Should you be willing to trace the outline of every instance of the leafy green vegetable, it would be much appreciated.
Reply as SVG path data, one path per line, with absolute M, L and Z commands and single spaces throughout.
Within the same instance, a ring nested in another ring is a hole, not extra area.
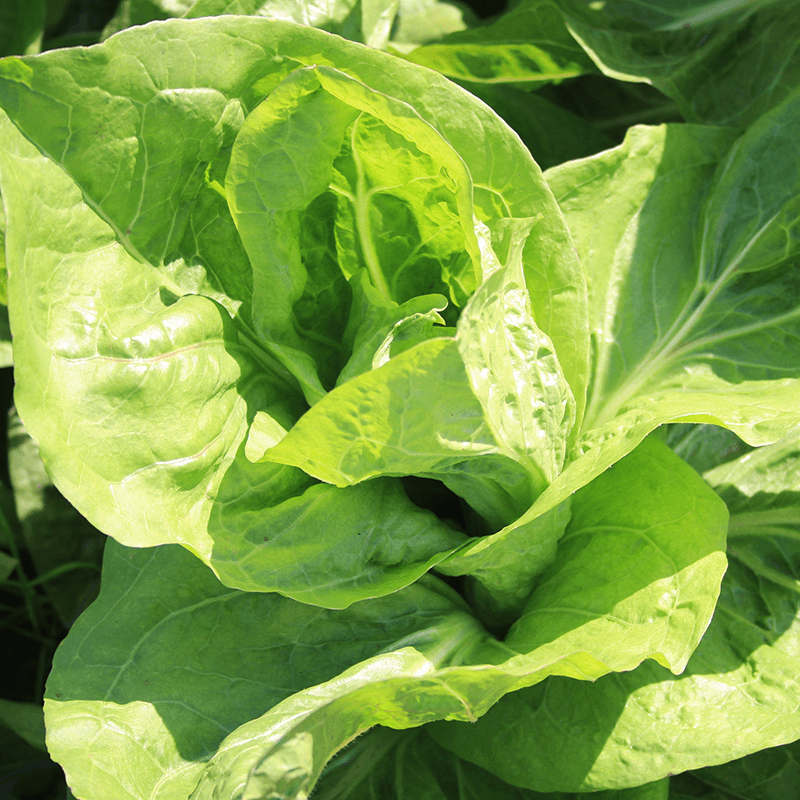
M 60 489 L 101 529 L 134 546 L 180 541 L 234 585 L 308 595 L 308 579 L 294 586 L 273 579 L 253 554 L 253 540 L 240 552 L 254 506 L 274 507 L 310 485 L 298 472 L 246 465 L 242 446 L 250 420 L 269 418 L 286 430 L 310 402 L 319 402 L 348 360 L 346 351 L 336 358 L 337 337 L 371 340 L 373 299 L 355 308 L 366 315 L 354 318 L 351 283 L 364 268 L 378 296 L 409 311 L 443 306 L 438 298 L 420 308 L 416 296 L 444 290 L 454 304 L 463 304 L 488 264 L 497 264 L 490 239 L 501 247 L 509 219 L 541 215 L 521 249 L 530 307 L 543 337 L 558 349 L 560 369 L 580 409 L 586 380 L 588 351 L 583 280 L 561 217 L 536 166 L 516 139 L 488 109 L 442 78 L 432 86 L 429 73 L 386 56 L 289 23 L 226 16 L 215 20 L 175 21 L 121 35 L 92 50 L 72 83 L 58 78 L 68 51 L 55 51 L 30 62 L 8 61 L 2 91 L 18 125 L 58 161 L 43 158 L 7 125 L 4 191 L 11 217 L 39 219 L 8 240 L 7 249 L 18 261 L 16 351 L 22 355 L 17 403 Z M 181 61 L 156 89 L 147 73 L 134 68 L 114 118 L 95 93 L 114 83 L 113 55 L 160 70 L 162 45 L 180 28 L 183 42 L 201 41 L 206 64 L 181 72 Z M 74 254 L 57 269 L 60 315 L 49 301 L 30 307 L 36 285 L 66 251 Z M 454 543 L 435 532 L 414 547 L 421 570 L 450 554 Z M 54 127 L 40 121 L 69 107 L 81 122 L 66 151 Z M 343 115 L 338 130 L 301 123 L 318 103 Z M 297 58 L 253 59 L 248 37 L 262 49 L 301 45 Z M 224 48 L 234 74 L 237 60 L 251 83 L 219 74 L 213 48 Z M 396 590 L 396 580 L 375 584 L 374 573 L 356 598 Z M 127 151 L 119 172 L 117 143 L 131 129 L 141 144 Z M 36 173 L 53 197 L 44 204 L 25 188 Z M 477 137 L 494 135 L 494 155 L 487 162 Z M 341 69 L 301 67 L 322 60 L 327 49 Z M 42 380 L 65 401 L 53 415 Z M 362 570 L 351 563 L 348 576 L 331 576 L 356 587 Z M 477 130 L 462 128 L 456 108 L 480 121 Z M 310 536 L 319 530 L 319 518 L 299 516 Z M 53 259 L 31 259 L 40 237 Z M 318 159 L 296 159 L 297 148 L 314 147 Z M 365 63 L 392 63 L 392 78 Z M 285 207 L 264 206 L 264 197 L 281 197 Z M 349 492 L 336 501 L 345 504 L 366 494 Z M 378 141 L 393 157 L 374 158 Z M 209 88 L 201 89 L 198 69 L 206 69 Z M 340 606 L 342 597 L 319 597 L 319 602 Z M 228 31 L 237 33 L 238 50 L 229 48 Z M 465 383 L 465 403 L 480 412 Z M 292 155 L 308 176 L 288 168 Z M 248 498 L 234 503 L 245 485 Z M 409 77 L 398 84 L 397 67 Z M 548 284 L 536 279 L 547 268 Z M 372 371 L 354 379 L 372 381 Z M 413 358 L 414 347 L 397 356 Z
M 125 0 L 100 45 L 0 59 L 0 185 L 16 405 L 32 440 L 12 413 L 9 444 L 10 489 L 1 490 L 0 560 L 13 624 L 27 613 L 40 654 L 35 703 L 2 706 L 37 719 L 51 634 L 42 612 L 68 626 L 93 593 L 92 565 L 100 531 L 108 535 L 101 591 L 58 649 L 46 693 L 47 744 L 77 797 L 87 800 L 270 798 L 484 797 L 567 800 L 593 790 L 606 800 L 765 800 L 792 783 L 796 714 L 800 411 L 797 147 L 800 94 L 794 77 L 793 10 L 780 17 L 776 4 L 612 4 L 525 0 L 488 22 L 438 0 L 344 0 L 335 3 Z M 26 750 L 10 768 L 23 772 L 40 757 Z M 608 74 L 655 85 L 626 90 Z M 763 36 L 786 33 L 766 58 Z M 592 113 L 576 117 L 593 86 Z

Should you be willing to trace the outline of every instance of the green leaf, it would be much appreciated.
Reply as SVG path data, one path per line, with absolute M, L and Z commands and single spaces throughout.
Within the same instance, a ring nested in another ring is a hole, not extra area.
M 387 153 L 364 153 L 363 167 L 410 177 L 432 152 L 444 161 L 431 175 L 467 203 L 420 210 L 413 188 L 408 203 L 427 226 L 456 209 L 459 249 L 438 240 L 425 245 L 456 256 L 446 274 L 461 274 L 465 237 L 481 237 L 498 235 L 504 219 L 543 215 L 525 242 L 523 260 L 533 317 L 559 353 L 559 363 L 579 405 L 584 397 L 588 366 L 585 287 L 564 221 L 541 174 L 517 138 L 488 108 L 443 78 L 415 66 L 311 28 L 271 20 L 228 16 L 198 20 L 173 20 L 124 31 L 98 46 L 4 61 L 0 67 L 0 100 L 24 136 L 6 124 L 0 168 L 9 221 L 8 253 L 13 304 L 11 324 L 18 352 L 17 404 L 60 490 L 100 529 L 136 547 L 179 541 L 210 564 L 219 528 L 210 522 L 228 471 L 236 464 L 247 470 L 242 449 L 252 420 L 269 418 L 286 431 L 305 410 L 300 384 L 279 362 L 258 332 L 279 324 L 263 315 L 273 298 L 254 269 L 229 210 L 224 185 L 232 155 L 270 106 L 262 100 L 298 69 L 273 99 L 312 78 L 326 85 L 317 94 L 383 122 L 363 126 L 364 142 L 383 141 Z M 367 331 L 370 322 L 350 315 L 347 278 L 362 269 L 360 247 L 348 248 L 352 203 L 330 188 L 311 202 L 298 246 L 320 260 L 322 272 L 334 281 L 316 283 L 307 308 L 288 309 L 311 326 L 320 307 L 340 322 L 348 335 Z M 349 138 L 345 150 L 304 158 L 303 170 L 332 160 L 331 184 L 345 190 L 355 174 Z M 479 475 L 468 476 L 508 519 L 507 492 L 488 482 L 498 465 L 489 459 Z M 272 466 L 250 473 L 254 495 L 271 494 Z M 404 285 L 397 279 L 399 305 L 430 293 L 424 284 Z M 408 243 L 389 235 L 391 214 L 376 249 L 397 254 Z M 223 535 L 234 538 L 250 525 L 245 516 L 238 527 L 228 518 Z M 298 373 L 313 400 L 314 368 Z M 326 252 L 344 266 L 338 283 Z M 291 245 L 290 208 L 281 236 Z
M 655 780 L 665 775 L 727 762 L 762 749 L 800 739 L 800 693 L 796 678 L 800 664 L 800 525 L 797 488 L 800 445 L 796 433 L 780 443 L 755 450 L 704 475 L 732 507 L 728 551 L 730 560 L 714 618 L 680 677 L 648 661 L 632 671 L 602 678 L 592 685 L 555 679 L 504 698 L 474 726 L 450 725 L 430 728 L 440 743 L 512 783 L 543 791 L 594 790 Z M 740 797 L 735 784 L 712 780 Z M 485 748 L 486 740 L 498 743 L 490 749 Z
M 18 560 L 4 551 L 0 551 L 0 584 L 10 577 L 19 564 Z
M 424 727 L 407 731 L 394 731 L 384 728 L 378 728 L 360 737 L 331 762 L 315 789 L 314 797 L 323 800 L 379 800 L 389 797 L 402 800 L 483 800 L 490 798 L 498 800 L 583 800 L 585 796 L 572 793 L 543 794 L 505 783 L 490 773 L 442 748 L 426 735 Z M 667 800 L 669 796 L 669 780 L 627 790 L 603 792 L 593 795 L 591 800 Z
M 277 592 L 300 601 L 329 608 L 343 608 L 361 599 L 389 594 L 413 582 L 464 544 L 466 536 L 443 523 L 434 515 L 411 502 L 398 481 L 387 478 L 341 489 L 326 485 L 308 485 L 308 478 L 297 470 L 277 465 L 257 466 L 238 460 L 227 474 L 209 524 L 215 542 L 210 563 L 225 584 L 249 591 Z M 263 480 L 264 473 L 270 474 L 270 481 Z
M 702 769 L 693 773 L 694 777 L 719 790 L 730 792 L 732 797 L 750 800 L 798 800 L 800 796 L 800 742 L 794 742 L 781 747 L 768 748 L 740 759 L 736 759 L 726 764 Z
M 0 722 L 38 750 L 45 751 L 45 729 L 43 711 L 41 705 L 30 703 L 16 702 L 5 699 L 0 699 Z
M 539 682 L 551 673 L 592 680 L 610 670 L 629 669 L 646 657 L 657 657 L 676 670 L 707 622 L 723 563 L 718 549 L 724 526 L 724 509 L 697 477 L 663 447 L 632 455 L 628 473 L 623 463 L 608 474 L 607 486 L 633 498 L 654 493 L 652 484 L 629 486 L 630 476 L 646 474 L 642 463 L 663 462 L 657 491 L 665 504 L 695 507 L 680 523 L 641 519 L 680 575 L 664 575 L 659 555 L 651 545 L 608 562 L 609 570 L 576 599 L 570 575 L 587 574 L 598 559 L 592 548 L 568 548 L 544 574 L 542 592 L 532 598 L 527 611 L 554 619 L 538 634 L 526 621 L 511 635 L 528 650 L 516 651 L 489 636 L 455 592 L 429 575 L 387 597 L 355 603 L 343 612 L 317 608 L 268 593 L 248 593 L 224 588 L 204 566 L 179 547 L 129 550 L 109 542 L 101 597 L 75 625 L 57 654 L 47 691 L 48 746 L 79 796 L 108 798 L 155 797 L 173 798 L 229 796 L 234 790 L 263 796 L 274 790 L 298 799 L 311 789 L 326 761 L 359 733 L 377 724 L 401 729 L 440 719 L 473 720 L 487 711 L 504 693 Z M 676 605 L 672 626 L 667 613 L 646 617 L 634 598 L 655 594 Z M 590 494 L 582 512 L 587 519 L 599 509 Z
M 0 368 L 13 366 L 13 360 L 12 337 L 8 317 L 8 312 L 6 306 L 0 306 Z M 4 245 L 0 240 L 0 248 Z M 5 274 L 3 270 L 0 274 Z M 4 265 L 0 269 L 4 269 Z
M 102 32 L 102 40 L 124 29 L 137 25 L 142 25 L 155 20 L 163 20 L 173 17 L 183 16 L 192 6 L 196 4 L 196 0 L 121 0 L 114 15 L 108 22 Z
M 618 142 L 590 120 L 557 105 L 541 96 L 539 92 L 526 92 L 514 86 L 471 83 L 464 83 L 467 89 L 486 103 L 514 129 L 541 168 L 547 169 L 571 160 L 587 157 L 612 147 Z
M 459 320 L 456 341 L 473 390 L 485 411 L 487 423 L 502 451 L 525 467 L 539 492 L 550 484 L 563 468 L 576 416 L 575 401 L 562 371 L 551 341 L 538 327 L 532 315 L 522 264 L 522 247 L 535 220 L 516 221 L 508 227 L 501 266 L 489 275 L 471 298 Z
M 706 424 L 679 424 L 668 425 L 666 443 L 681 457 L 702 474 L 722 464 L 735 459 L 753 449 L 728 429 Z
M 374 287 L 389 300 L 402 303 L 418 295 L 446 291 L 460 306 L 474 287 L 481 260 L 473 228 L 469 174 L 452 148 L 405 104 L 394 102 L 339 72 L 321 67 L 294 71 L 248 117 L 234 144 L 226 181 L 229 205 L 254 269 L 253 306 L 256 330 L 272 351 L 300 380 L 309 402 L 317 402 L 325 391 L 312 377 L 316 371 L 328 389 L 347 359 L 341 345 L 352 296 L 347 282 L 362 260 Z M 331 218 L 318 236 L 308 233 L 309 222 L 327 214 Z M 349 229 L 345 247 L 333 230 L 343 224 Z
M 779 103 L 799 85 L 800 73 L 797 44 L 800 27 L 800 13 L 795 5 L 776 0 L 734 0 L 722 3 L 708 3 L 698 0 L 647 3 L 633 2 L 596 4 L 575 0 L 555 0 L 563 12 L 569 29 L 606 74 L 624 80 L 647 81 L 677 101 L 685 118 L 692 122 L 745 126 Z
M 799 165 L 776 154 L 793 151 L 793 145 L 777 145 L 795 128 L 800 95 L 795 95 L 748 130 L 738 141 L 732 130 L 692 126 L 635 127 L 620 148 L 550 170 L 547 176 L 565 212 L 587 274 L 595 356 L 590 397 L 573 460 L 527 514 L 532 518 L 563 501 L 578 486 L 584 485 L 660 425 L 669 422 L 708 422 L 725 426 L 753 446 L 774 442 L 798 424 L 800 385 L 795 354 L 800 322 L 793 255 L 797 249 L 797 204 L 789 188 L 800 174 Z M 665 220 L 669 220 L 669 237 L 663 238 Z
M 331 611 L 297 603 L 274 594 L 240 592 L 223 587 L 205 567 L 180 547 L 130 550 L 109 541 L 100 597 L 75 625 L 56 655 L 45 701 L 49 751 L 64 767 L 76 796 L 88 798 L 188 798 L 202 775 L 213 770 L 228 748 L 221 744 L 232 732 L 301 689 L 336 678 L 347 666 L 367 659 L 400 669 L 405 658 L 432 669 L 456 659 L 480 629 L 453 594 L 436 582 L 408 588 L 388 598 L 355 605 L 346 611 Z
M 350 315 L 344 337 L 353 353 L 337 378 L 338 385 L 358 375 L 383 365 L 392 357 L 425 340 L 445 335 L 454 331 L 444 328 L 445 321 L 439 312 L 447 308 L 447 301 L 442 295 L 427 295 L 413 298 L 402 304 L 398 304 L 379 293 L 371 284 L 366 269 L 354 274 L 350 281 L 353 293 Z
M 594 69 L 594 64 L 570 34 L 556 3 L 551 0 L 524 0 L 489 24 L 451 33 L 439 42 L 428 44 L 411 51 L 407 56 L 412 61 L 436 70 L 452 78 L 473 82 L 522 84 L 528 88 L 573 77 Z
M 263 459 L 295 466 L 321 480 L 343 487 L 380 475 L 440 474 L 455 468 L 467 459 L 496 453 L 500 450 L 486 423 L 482 407 L 472 392 L 456 343 L 452 338 L 439 337 L 425 341 L 400 354 L 381 367 L 353 378 L 335 389 L 306 413 L 277 445 L 264 453 Z

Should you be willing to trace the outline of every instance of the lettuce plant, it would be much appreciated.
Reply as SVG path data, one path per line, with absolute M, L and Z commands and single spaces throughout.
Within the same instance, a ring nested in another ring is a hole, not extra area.
M 796 620 L 800 365 L 797 261 L 800 91 L 780 91 L 764 114 L 739 117 L 739 127 L 679 123 L 631 128 L 622 145 L 542 171 L 512 129 L 477 97 L 426 66 L 414 48 L 401 57 L 287 20 L 225 15 L 160 21 L 122 31 L 99 45 L 0 60 L 0 169 L 17 406 L 59 491 L 108 537 L 100 596 L 75 624 L 56 655 L 44 702 L 49 748 L 79 798 L 237 798 L 510 796 L 596 791 L 636 800 L 690 793 L 709 768 L 799 739 Z M 734 461 L 700 446 L 690 423 L 712 423 L 752 451 Z M 453 34 L 449 42 L 500 41 L 501 26 Z M 717 781 L 736 792 L 733 767 Z M 689 770 L 697 775 L 672 786 L 669 776 Z M 578 24 L 564 11 L 559 36 Z

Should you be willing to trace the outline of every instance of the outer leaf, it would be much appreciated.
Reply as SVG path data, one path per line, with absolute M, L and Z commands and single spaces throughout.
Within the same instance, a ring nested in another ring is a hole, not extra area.
M 490 24 L 452 33 L 441 41 L 423 46 L 411 51 L 407 57 L 416 63 L 432 68 L 450 77 L 473 82 L 496 83 L 520 83 L 530 87 L 577 76 L 594 68 L 592 62 L 570 34 L 556 3 L 551 0 L 524 0 Z
M 722 464 L 735 459 L 753 449 L 727 429 L 711 425 L 676 424 L 669 426 L 666 438 L 667 444 L 684 460 L 702 474 Z
M 710 4 L 697 0 L 643 3 L 636 0 L 599 6 L 579 0 L 555 0 L 563 11 L 570 30 L 606 74 L 628 80 L 646 80 L 677 101 L 686 120 L 738 126 L 746 125 L 783 100 L 800 83 L 800 61 L 797 44 L 800 30 L 800 12 L 795 4 L 772 0 L 736 0 L 724 3 Z
M 0 722 L 18 735 L 29 744 L 40 750 L 45 750 L 45 733 L 44 720 L 41 705 L 30 703 L 16 702 L 0 698 Z
M 797 685 L 797 623 L 777 634 L 769 630 L 773 620 L 762 615 L 763 601 L 753 575 L 733 561 L 725 581 L 716 616 L 682 677 L 676 678 L 650 661 L 631 673 L 609 676 L 592 685 L 556 679 L 501 700 L 477 725 L 459 733 L 451 724 L 436 732 L 438 742 L 511 782 L 545 791 L 579 789 L 584 791 L 645 781 L 684 770 L 719 763 L 800 737 Z M 490 754 L 484 746 L 488 736 L 496 743 Z
M 209 501 L 246 430 L 246 402 L 236 391 L 237 382 L 254 374 L 254 363 L 240 349 L 230 316 L 211 300 L 193 294 L 171 304 L 163 303 L 159 291 L 164 284 L 116 244 L 112 231 L 83 204 L 78 188 L 52 162 L 39 155 L 6 121 L 3 127 L 2 168 L 4 195 L 9 213 L 7 252 L 9 258 L 12 325 L 19 362 L 16 402 L 21 414 L 29 418 L 57 487 L 99 528 L 129 542 L 141 545 L 178 540 L 207 557 L 212 545 L 206 530 Z M 91 327 L 102 313 L 106 322 L 96 334 Z M 38 178 L 43 189 L 42 196 L 29 189 Z M 53 391 L 60 398 L 51 409 L 48 401 Z M 50 285 L 53 297 L 40 291 L 37 287 Z M 44 225 L 28 224 L 23 220 L 38 218 Z M 113 410 L 123 411 L 123 428 Z M 218 401 L 211 407 L 206 401 L 210 395 Z M 163 402 L 163 414 L 152 414 Z M 235 355 L 225 349 L 226 338 Z M 153 503 L 155 491 L 162 500 Z
M 800 385 L 794 348 L 800 340 L 800 310 L 796 266 L 798 209 L 791 188 L 800 172 L 793 141 L 777 147 L 797 126 L 799 93 L 754 125 L 730 150 L 733 131 L 689 126 L 635 127 L 620 148 L 548 171 L 548 177 L 565 211 L 588 275 L 595 358 L 592 391 L 575 458 L 525 517 L 532 518 L 563 501 L 578 486 L 586 484 L 656 427 L 667 422 L 710 422 L 727 427 L 753 446 L 776 441 L 799 423 Z M 669 220 L 670 236 L 662 236 L 664 220 Z M 734 211 L 733 197 L 741 201 Z
M 13 360 L 12 337 L 8 317 L 8 313 L 6 307 L 0 307 L 0 368 L 13 366 Z M 0 248 L 4 248 L 4 243 L 3 238 L 0 234 Z M 4 262 L 0 268 L 4 275 L 5 266 Z
M 376 48 L 385 49 L 390 35 L 394 33 L 396 45 L 418 44 L 465 27 L 463 10 L 448 3 L 434 0 L 329 0 L 323 3 L 313 3 L 306 0 L 123 0 L 113 19 L 109 22 L 104 31 L 104 38 L 133 25 L 174 17 L 196 18 L 231 14 L 263 17 L 296 23 L 329 31 Z
M 356 734 L 378 723 L 399 729 L 445 718 L 476 719 L 506 693 L 556 674 L 593 679 L 609 670 L 630 668 L 644 657 L 655 656 L 678 668 L 684 652 L 707 619 L 705 605 L 721 572 L 717 548 L 725 513 L 697 477 L 691 486 L 688 468 L 682 480 L 671 471 L 661 489 L 665 503 L 693 497 L 710 512 L 705 538 L 686 520 L 687 537 L 654 519 L 650 536 L 660 537 L 682 575 L 675 601 L 687 618 L 674 626 L 642 618 L 640 605 L 621 597 L 625 588 L 635 592 L 660 570 L 645 550 L 636 566 L 629 560 L 606 586 L 601 581 L 581 599 L 601 617 L 627 617 L 627 624 L 614 628 L 612 642 L 602 641 L 595 621 L 586 623 L 563 608 L 571 590 L 569 576 L 597 563 L 594 552 L 568 548 L 545 575 L 554 588 L 563 574 L 564 593 L 549 588 L 540 598 L 558 623 L 546 629 L 559 638 L 546 642 L 524 626 L 515 637 L 533 650 L 517 652 L 491 638 L 453 592 L 430 576 L 388 597 L 356 604 L 344 611 L 320 610 L 270 594 L 250 594 L 222 588 L 202 565 L 178 548 L 129 551 L 109 542 L 104 587 L 99 600 L 74 627 L 58 655 L 48 687 L 46 709 L 51 753 L 63 764 L 78 795 L 108 799 L 138 797 L 197 798 L 281 794 L 298 799 L 310 790 L 327 760 Z M 616 467 L 607 480 L 625 492 L 625 472 Z M 670 461 L 676 458 L 659 448 L 640 457 Z M 640 486 L 627 495 L 652 494 L 651 486 Z M 643 472 L 635 454 L 629 467 L 639 475 Z M 663 592 L 674 580 L 655 577 Z M 587 496 L 587 512 L 597 504 Z M 698 615 L 689 623 L 691 607 Z
M 732 558 L 713 621 L 680 678 L 649 662 L 632 672 L 602 678 L 593 685 L 552 680 L 504 699 L 474 726 L 445 726 L 430 729 L 440 743 L 513 783 L 540 790 L 591 790 L 646 781 L 681 771 L 721 763 L 800 738 L 800 690 L 796 679 L 800 665 L 800 516 L 798 512 L 798 435 L 746 455 L 705 474 L 732 506 L 729 553 Z M 737 791 L 734 784 L 715 779 L 711 784 Z M 490 751 L 484 746 L 487 739 L 497 743 Z
M 155 20 L 162 20 L 174 17 L 183 16 L 197 0 L 121 0 L 113 17 L 106 25 L 101 36 L 104 39 L 124 29 L 137 25 L 142 25 Z
M 428 640 L 435 648 L 444 642 L 425 635 L 425 627 L 442 632 L 450 626 L 450 651 L 476 626 L 467 613 L 453 604 L 451 597 L 416 585 L 389 599 L 362 604 L 346 612 L 331 612 L 291 601 L 274 594 L 248 593 L 224 588 L 202 564 L 180 548 L 166 546 L 148 550 L 129 550 L 109 541 L 101 597 L 74 626 L 66 643 L 59 649 L 48 684 L 45 709 L 50 753 L 65 766 L 69 783 L 79 798 L 122 798 L 187 798 L 217 747 L 230 731 L 302 688 L 332 678 L 349 665 L 384 650 Z M 434 658 L 449 658 L 443 649 Z

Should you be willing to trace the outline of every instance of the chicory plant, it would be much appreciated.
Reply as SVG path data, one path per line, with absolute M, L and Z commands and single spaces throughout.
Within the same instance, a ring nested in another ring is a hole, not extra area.
M 424 58 L 455 59 L 474 35 L 500 36 L 507 28 L 452 33 L 452 50 L 388 52 L 287 20 L 227 15 L 162 21 L 123 30 L 99 45 L 0 60 L 0 169 L 17 407 L 58 489 L 108 537 L 101 592 L 57 652 L 44 703 L 49 748 L 79 798 L 320 798 L 509 796 L 598 791 L 629 800 L 689 796 L 707 768 L 799 739 L 797 586 L 800 473 L 800 321 L 797 262 L 800 90 L 776 92 L 766 108 L 728 119 L 632 127 L 621 145 L 542 171 L 515 132 L 477 96 L 423 65 Z M 566 1 L 556 19 L 574 72 L 617 63 L 572 18 Z M 725 447 L 709 450 L 708 422 L 724 430 Z M 730 770 L 714 783 L 737 794 Z M 689 770 L 700 776 L 672 784 L 669 776 Z M 503 82 L 520 83 L 519 62 Z

